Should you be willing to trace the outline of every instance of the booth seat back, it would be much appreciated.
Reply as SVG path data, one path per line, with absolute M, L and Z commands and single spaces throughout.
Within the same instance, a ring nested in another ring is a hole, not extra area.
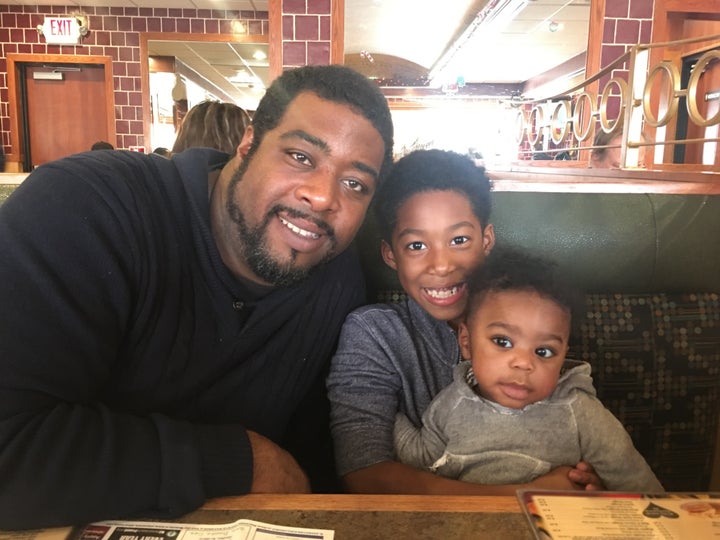
M 720 377 L 720 195 L 708 195 L 494 192 L 492 217 L 497 243 L 519 247 L 555 260 L 561 273 L 585 290 L 586 311 L 571 340 L 570 357 L 585 360 L 592 365 L 594 382 L 601 400 L 620 419 L 666 489 L 676 491 L 708 490 L 712 472 L 718 424 Z M 368 282 L 369 301 L 396 302 L 403 294 L 395 273 L 384 265 L 379 253 L 379 235 L 370 217 L 357 240 Z

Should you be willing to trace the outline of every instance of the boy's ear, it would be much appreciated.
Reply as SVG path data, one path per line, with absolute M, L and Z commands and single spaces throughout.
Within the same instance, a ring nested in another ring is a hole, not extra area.
M 483 230 L 483 246 L 484 254 L 487 256 L 490 252 L 494 246 L 495 242 L 494 228 L 492 224 L 487 224 Z
M 461 355 L 466 361 L 471 359 L 470 333 L 468 329 L 466 324 L 463 322 L 458 325 L 458 337 L 457 337 L 460 348 Z
M 397 271 L 397 266 L 391 246 L 383 239 L 380 246 L 382 257 L 385 263 L 392 269 Z

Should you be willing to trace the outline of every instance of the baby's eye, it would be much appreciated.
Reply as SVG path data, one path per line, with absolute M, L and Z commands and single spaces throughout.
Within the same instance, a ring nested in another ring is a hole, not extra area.
M 456 236 L 458 237 L 454 237 L 451 241 L 451 245 L 461 245 L 466 243 L 470 240 L 469 237 L 465 236 Z
M 512 346 L 512 342 L 507 338 L 503 336 L 498 336 L 491 338 L 491 341 L 500 347 L 505 348 L 511 348 Z
M 413 241 L 415 242 L 411 242 L 407 245 L 407 249 L 414 251 L 421 250 L 425 248 L 425 244 L 423 242 L 417 241 Z
M 555 356 L 555 351 L 550 348 L 542 347 L 535 350 L 535 354 L 541 357 L 542 358 L 551 358 Z

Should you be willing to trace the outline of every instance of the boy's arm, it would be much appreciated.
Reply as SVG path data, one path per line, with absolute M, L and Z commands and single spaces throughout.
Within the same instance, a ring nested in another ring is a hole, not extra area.
M 396 462 L 387 461 L 349 473 L 342 478 L 346 492 L 359 493 L 416 494 L 443 495 L 515 495 L 517 489 L 554 489 L 558 490 L 587 489 L 586 486 L 592 485 L 594 489 L 601 489 L 602 485 L 595 473 L 567 467 L 559 467 L 528 484 L 498 485 L 485 485 L 449 479 Z M 579 480 L 585 480 L 583 485 L 569 479 L 571 473 Z

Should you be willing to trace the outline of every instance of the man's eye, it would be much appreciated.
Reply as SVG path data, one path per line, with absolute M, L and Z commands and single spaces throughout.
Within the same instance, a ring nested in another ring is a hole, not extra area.
M 454 237 L 451 241 L 451 245 L 461 245 L 466 243 L 470 240 L 469 237 L 465 236 L 456 236 L 458 237 Z
M 503 336 L 499 336 L 491 338 L 492 342 L 494 343 L 500 347 L 505 348 L 511 348 L 512 346 L 512 342 L 507 338 Z
M 550 348 L 541 347 L 541 348 L 536 349 L 535 354 L 542 358 L 551 358 L 555 356 L 555 351 Z
M 367 189 L 363 183 L 357 180 L 353 179 L 346 179 L 344 181 L 348 188 L 355 192 L 360 193 L 366 193 Z
M 424 249 L 425 245 L 424 243 L 419 241 L 414 241 L 416 242 L 411 242 L 407 245 L 407 249 L 412 250 L 410 251 L 415 251 Z
M 306 165 L 311 165 L 311 161 L 309 157 L 305 154 L 301 152 L 293 151 L 292 150 L 289 154 L 293 160 Z

